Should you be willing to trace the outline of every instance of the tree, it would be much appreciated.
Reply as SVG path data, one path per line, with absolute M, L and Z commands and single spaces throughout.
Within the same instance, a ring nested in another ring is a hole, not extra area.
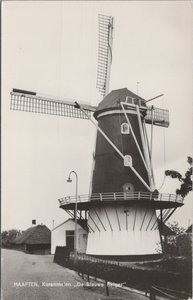
M 10 230 L 6 230 L 1 233 L 1 241 L 2 247 L 9 248 L 11 248 L 13 240 L 19 235 L 21 234 L 21 231 L 16 229 L 12 229 Z
M 185 174 L 184 178 L 178 171 L 172 170 L 166 170 L 165 173 L 166 176 L 170 176 L 172 178 L 177 178 L 181 183 L 182 181 L 180 188 L 175 190 L 177 195 L 181 195 L 184 198 L 191 190 L 192 192 L 192 175 L 193 167 L 192 169 L 193 161 L 192 157 L 188 157 L 187 160 L 189 167 Z
M 173 223 L 168 223 L 167 225 L 175 234 L 177 236 L 181 234 L 185 233 L 185 228 L 181 227 L 178 223 L 179 222 L 174 221 Z
M 175 236 L 171 236 L 168 241 L 164 243 L 164 247 L 165 251 L 166 254 L 170 254 L 172 256 L 182 256 L 191 258 L 192 250 L 192 241 L 191 234 L 186 234 L 186 232 L 185 228 L 182 227 L 178 224 L 179 223 L 174 221 L 173 223 L 168 223 L 167 225 L 175 234 Z

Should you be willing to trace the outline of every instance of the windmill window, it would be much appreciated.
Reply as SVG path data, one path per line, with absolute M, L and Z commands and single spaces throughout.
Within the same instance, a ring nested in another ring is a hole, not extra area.
M 122 186 L 123 192 L 134 192 L 134 187 L 132 183 L 126 183 Z
M 135 190 L 133 184 L 129 183 L 125 183 L 122 187 L 122 188 L 124 195 L 124 200 L 126 200 L 134 197 L 134 194 L 133 194 Z
M 132 157 L 129 155 L 125 155 L 124 158 L 124 166 L 127 167 L 132 167 Z
M 121 133 L 124 134 L 129 134 L 130 133 L 129 126 L 127 123 L 122 123 L 121 126 Z

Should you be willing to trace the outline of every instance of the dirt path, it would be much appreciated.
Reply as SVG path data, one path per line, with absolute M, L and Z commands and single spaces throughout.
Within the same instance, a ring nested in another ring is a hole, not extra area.
M 53 256 L 49 255 L 32 255 L 17 251 L 2 249 L 2 294 L 1 299 L 6 300 L 77 300 L 81 299 L 88 300 L 120 299 L 125 300 L 125 299 L 134 300 L 147 300 L 146 297 L 138 294 L 124 291 L 116 287 L 109 287 L 110 297 L 105 297 L 105 287 L 90 286 L 86 286 L 86 282 L 81 279 L 75 272 L 53 263 Z M 92 282 L 96 285 L 97 283 Z

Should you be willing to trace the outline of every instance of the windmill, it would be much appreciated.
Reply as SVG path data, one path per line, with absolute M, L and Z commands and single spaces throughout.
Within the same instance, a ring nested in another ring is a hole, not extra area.
M 88 239 L 86 253 L 94 256 L 122 260 L 148 258 L 156 258 L 163 249 L 158 223 L 158 219 L 163 223 L 167 221 L 174 211 L 183 204 L 180 196 L 169 194 L 161 194 L 156 190 L 152 164 L 152 136 L 150 144 L 145 124 L 150 124 L 152 130 L 156 126 L 169 127 L 169 114 L 167 110 L 155 108 L 146 104 L 152 99 L 146 100 L 125 88 L 109 92 L 110 70 L 112 59 L 112 47 L 113 17 L 99 15 L 99 33 L 98 56 L 97 87 L 104 98 L 97 107 L 66 99 L 61 100 L 38 96 L 35 92 L 13 89 L 11 93 L 11 109 L 28 112 L 48 114 L 90 120 L 97 129 L 97 134 L 91 192 L 87 195 L 79 195 L 76 204 L 76 197 L 67 196 L 59 200 L 60 208 L 64 209 L 70 216 L 75 217 L 75 210 L 79 219 L 85 219 L 87 223 Z M 161 210 L 158 218 L 155 210 Z

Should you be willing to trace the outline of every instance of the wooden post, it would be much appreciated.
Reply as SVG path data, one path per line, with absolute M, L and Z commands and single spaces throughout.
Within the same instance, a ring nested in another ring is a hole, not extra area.
M 155 295 L 155 293 L 152 287 L 150 289 L 150 295 L 149 299 L 152 300 L 156 300 Z
M 163 211 L 164 210 L 160 209 L 160 232 L 161 242 L 163 254 L 165 252 L 163 238 L 162 240 L 163 230 Z
M 106 295 L 109 296 L 109 293 L 108 282 L 109 281 L 105 280 L 105 285 L 106 291 Z

